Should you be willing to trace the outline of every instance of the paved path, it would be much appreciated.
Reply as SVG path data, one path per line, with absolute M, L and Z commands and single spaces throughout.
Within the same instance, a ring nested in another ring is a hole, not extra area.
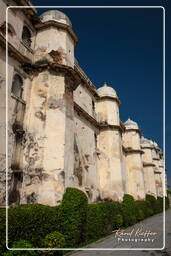
M 123 232 L 132 232 L 129 235 L 123 234 L 118 237 L 114 234 L 111 235 L 87 246 L 88 251 L 79 251 L 68 254 L 71 256 L 129 256 L 158 256 L 160 255 L 171 256 L 171 209 L 166 211 L 166 246 L 164 250 L 158 249 L 158 250 L 153 248 L 163 248 L 163 213 L 158 214 L 149 218 L 130 227 Z M 116 248 L 114 249 L 121 248 L 142 248 L 141 252 L 137 250 L 133 251 L 128 249 L 124 251 L 115 250 L 115 251 L 110 250 L 96 251 L 90 249 L 93 248 Z M 144 238 L 145 234 L 141 233 L 146 231 L 150 231 L 154 233 L 149 235 Z M 148 250 L 144 250 L 143 248 L 148 248 Z

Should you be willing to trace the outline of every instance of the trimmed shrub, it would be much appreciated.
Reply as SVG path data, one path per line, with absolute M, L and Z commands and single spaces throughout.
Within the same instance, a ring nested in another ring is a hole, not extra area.
M 101 203 L 96 203 L 90 204 L 88 205 L 87 222 L 87 241 L 92 241 L 99 238 L 109 234 L 114 230 L 121 226 L 123 222 L 123 219 L 121 214 L 121 205 L 117 202 L 105 202 Z
M 1 253 L 5 252 L 6 248 L 5 242 L 6 240 L 6 210 L 4 209 L 0 209 L 0 255 L 2 255 Z
M 123 223 L 123 216 L 120 214 L 116 214 L 114 217 L 113 226 L 113 230 L 117 229 L 121 227 L 122 227 Z
M 153 209 L 152 211 L 151 205 L 149 201 L 141 200 L 136 200 L 135 202 L 136 212 L 136 216 L 138 221 L 143 220 L 145 218 L 149 217 L 149 216 L 153 215 Z
M 136 218 L 136 212 L 135 201 L 133 197 L 134 196 L 128 195 L 130 194 L 125 194 L 123 198 L 122 208 L 123 220 L 123 224 L 126 226 L 132 225 L 136 223 L 137 219 Z
M 10 208 L 8 211 L 8 232 L 9 248 L 15 241 L 24 240 L 30 241 L 33 245 L 33 247 L 41 247 L 41 243 L 45 236 L 53 231 L 57 230 L 58 220 L 57 214 L 58 207 L 53 207 L 42 205 L 35 204 L 35 205 L 32 204 L 28 205 L 24 205 L 18 206 L 14 208 Z M 0 233 L 2 237 L 0 244 L 2 251 L 6 250 L 5 249 L 5 215 L 4 211 L 0 211 Z
M 35 256 L 37 255 L 36 251 L 32 250 L 9 250 L 2 255 L 4 256 Z M 12 244 L 12 248 L 34 248 L 34 246 L 29 242 L 25 240 L 19 240 L 21 241 L 17 241 Z
M 147 194 L 146 195 L 146 202 L 147 200 L 150 204 L 153 211 L 153 215 L 154 214 L 158 212 L 157 210 L 156 203 L 156 198 L 154 196 Z
M 55 232 L 48 234 L 43 241 L 43 247 L 48 248 L 64 248 L 66 244 L 65 239 L 65 237 L 59 232 L 55 231 Z M 52 251 L 48 250 L 49 251 L 44 251 L 39 255 L 43 256 L 45 255 L 58 256 L 63 255 L 63 251 L 61 250 Z
M 142 209 L 137 209 L 137 212 L 136 217 L 137 221 L 142 221 L 144 218 L 144 213 Z
M 48 234 L 43 241 L 43 243 L 44 247 L 49 248 L 64 248 L 66 243 L 65 241 L 65 237 L 59 232 L 55 231 L 55 232 Z
M 135 202 L 135 200 L 133 196 L 128 194 L 125 194 L 123 198 L 123 203 L 126 203 L 131 204 Z
M 86 233 L 86 224 L 87 212 L 88 200 L 85 194 L 81 191 L 75 188 L 67 188 L 65 193 L 64 194 L 62 202 L 59 208 L 59 231 L 63 234 L 64 234 L 66 241 L 66 247 L 76 247 L 81 243 L 85 241 Z
M 165 209 L 168 209 L 170 206 L 170 202 L 169 197 L 165 197 Z
M 171 190 L 167 190 L 167 194 L 170 194 L 171 196 Z
M 161 197 L 157 197 L 156 204 L 156 210 L 158 213 L 163 211 L 163 198 Z
M 8 231 L 9 243 L 9 247 L 18 246 L 18 243 L 22 243 L 19 247 L 26 247 L 28 243 L 32 247 L 51 247 L 55 248 L 74 247 L 80 247 L 84 244 L 93 241 L 110 234 L 115 230 L 121 227 L 132 225 L 139 221 L 156 213 L 163 211 L 163 198 L 160 197 L 156 198 L 150 195 L 146 195 L 146 200 L 136 200 L 130 195 L 124 195 L 122 203 L 116 202 L 109 202 L 93 203 L 88 205 L 88 201 L 86 195 L 81 191 L 75 188 L 67 188 L 62 201 L 61 205 L 57 207 L 53 207 L 35 204 L 25 205 L 18 206 L 14 208 L 10 208 L 8 212 L 8 222 L 9 226 Z M 4 253 L 8 255 L 16 255 L 14 254 L 7 254 L 5 244 L 5 209 L 0 209 L 0 256 Z M 62 250 L 60 251 L 36 251 L 36 255 L 51 255 L 55 256 L 62 255 Z M 169 199 L 166 197 L 166 210 L 169 206 Z M 30 255 L 24 253 L 21 255 Z M 28 251 L 31 253 L 35 251 Z

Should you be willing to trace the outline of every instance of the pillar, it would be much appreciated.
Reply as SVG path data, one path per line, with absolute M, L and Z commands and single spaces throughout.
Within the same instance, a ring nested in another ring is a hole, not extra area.
M 109 87 L 106 83 L 105 85 L 97 90 L 99 95 L 99 99 L 97 100 L 96 107 L 96 113 L 100 128 L 99 134 L 97 138 L 97 146 L 99 153 L 98 152 L 97 165 L 99 181 L 99 185 L 100 195 L 103 200 L 111 199 L 117 201 L 122 201 L 123 195 L 124 194 L 122 174 L 122 147 L 121 134 L 122 130 L 120 125 L 119 112 L 119 106 L 120 102 L 113 88 Z
M 123 145 L 125 149 L 126 153 L 127 176 L 127 193 L 131 195 L 136 199 L 141 200 L 145 198 L 144 177 L 143 173 L 142 154 L 143 153 L 140 146 L 140 131 L 138 127 L 137 123 L 136 123 L 130 119 L 129 119 L 124 123 L 125 127 L 125 131 L 123 135 Z

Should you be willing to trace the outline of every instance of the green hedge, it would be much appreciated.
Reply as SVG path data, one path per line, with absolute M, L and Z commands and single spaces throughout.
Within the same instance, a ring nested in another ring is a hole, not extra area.
M 167 190 L 167 194 L 170 194 L 171 196 L 171 190 Z
M 136 200 L 135 202 L 136 216 L 138 221 L 142 220 L 148 217 L 153 215 L 154 213 L 153 208 L 152 210 L 151 205 L 149 201 L 141 200 Z
M 37 255 L 36 251 L 32 250 L 9 250 L 2 255 L 4 256 L 35 256 Z M 20 240 L 22 241 L 17 241 L 12 244 L 12 248 L 34 248 L 34 246 L 29 242 L 25 240 Z
M 125 194 L 123 198 L 122 209 L 122 213 L 124 222 L 124 226 L 126 226 L 127 228 L 127 226 L 135 224 L 137 220 L 136 218 L 136 214 L 135 201 L 133 197 L 133 196 L 126 194 Z
M 163 198 L 160 197 L 156 198 L 150 195 L 146 195 L 146 200 L 136 200 L 130 195 L 125 195 L 122 203 L 116 202 L 107 202 L 93 203 L 89 204 L 86 195 L 80 190 L 73 188 L 67 188 L 62 201 L 61 205 L 57 207 L 53 207 L 35 204 L 19 206 L 8 209 L 9 216 L 8 220 L 9 226 L 9 247 L 16 246 L 16 243 L 25 241 L 33 245 L 33 247 L 46 247 L 48 244 L 57 247 L 80 247 L 87 243 L 98 239 L 112 233 L 115 230 L 121 227 L 127 227 L 152 215 L 163 211 Z M 5 244 L 5 209 L 0 209 L 0 256 L 6 251 Z M 60 255 L 62 252 L 52 251 L 45 251 L 40 253 L 43 255 Z M 169 206 L 169 200 L 166 196 L 166 210 Z
M 168 209 L 170 205 L 169 197 L 165 197 L 165 208 Z
M 0 256 L 1 256 L 6 249 L 5 243 L 6 235 L 6 210 L 1 208 L 0 211 Z
M 86 231 L 86 220 L 87 214 L 88 200 L 85 194 L 81 191 L 75 188 L 67 188 L 65 193 L 64 194 L 62 202 L 59 208 L 59 213 L 58 218 L 59 226 L 58 228 L 61 233 L 65 236 L 66 242 L 66 247 L 76 247 L 81 243 L 85 241 Z
M 35 204 L 26 205 L 18 206 L 14 208 L 10 208 L 8 211 L 8 236 L 9 246 L 10 248 L 15 241 L 26 240 L 32 243 L 34 247 L 40 247 L 42 246 L 41 242 L 44 237 L 48 234 L 56 230 L 58 223 L 58 207 L 53 207 L 42 205 Z M 1 209 L 0 213 L 0 232 L 1 236 L 0 243 L 0 251 L 3 251 L 5 247 L 5 213 L 4 209 Z
M 87 241 L 89 241 L 100 238 L 101 237 L 111 233 L 114 230 L 123 224 L 123 218 L 121 214 L 121 206 L 119 203 L 115 202 L 105 202 L 101 203 L 93 203 L 88 205 L 87 220 Z
M 149 202 L 150 206 L 151 204 L 151 209 L 152 209 L 154 214 L 159 213 L 163 211 L 163 198 L 161 197 L 157 197 L 157 200 L 154 196 L 150 195 L 147 194 L 146 197 L 146 201 Z M 165 203 L 166 209 L 169 208 L 169 200 L 167 196 L 165 199 Z

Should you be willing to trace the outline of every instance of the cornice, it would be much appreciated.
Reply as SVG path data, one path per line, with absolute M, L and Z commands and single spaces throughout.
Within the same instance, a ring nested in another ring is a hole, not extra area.
M 160 160 L 160 158 L 154 157 L 153 156 L 153 160 L 161 161 Z
M 140 154 L 144 154 L 144 152 L 140 149 L 135 149 L 128 147 L 126 149 L 126 146 L 124 151 L 128 154 L 136 153 L 137 155 L 137 153 Z
M 140 134 L 140 137 L 142 133 L 141 130 L 132 128 L 128 129 L 125 129 L 125 134 L 126 132 L 135 131 Z
M 119 125 L 110 125 L 106 123 L 105 124 L 101 123 L 99 123 L 99 129 L 102 130 L 118 130 L 121 134 L 123 131 L 123 130 L 121 126 Z
M 141 144 L 141 148 L 144 149 L 153 149 L 153 146 L 142 146 Z
M 159 171 L 155 171 L 154 169 L 154 173 L 157 174 L 161 174 L 163 173 Z
M 108 100 L 116 101 L 118 104 L 119 106 L 121 104 L 121 100 L 120 102 L 119 98 L 110 96 L 99 96 L 97 99 L 97 101 Z
M 69 77 L 74 81 L 74 86 L 72 86 L 72 90 L 75 90 L 80 83 L 81 81 L 79 76 L 77 72 L 71 67 L 66 65 L 54 63 L 55 62 L 43 61 L 45 62 L 41 62 L 34 64 L 25 64 L 22 66 L 23 68 L 26 73 L 30 73 L 33 75 L 34 75 L 39 72 L 41 72 L 45 70 L 49 70 L 50 72 L 54 72 L 58 73 L 61 72 L 68 76 Z
M 143 162 L 143 167 L 155 167 L 155 164 L 151 163 Z
M 50 20 L 45 22 L 40 22 L 36 24 L 35 25 L 34 27 L 36 28 L 34 29 L 41 30 L 50 26 L 52 26 L 65 30 L 69 33 L 71 37 L 74 40 L 75 46 L 78 41 L 78 38 L 75 33 L 69 25 L 58 22 L 53 20 Z
M 32 7 L 34 5 L 30 2 L 32 1 L 24 0 L 18 0 L 16 1 L 19 6 L 27 6 L 31 8 L 23 8 L 23 11 L 28 14 L 30 15 L 34 15 L 38 13 L 37 12 L 36 8 Z
M 74 103 L 74 110 L 78 113 L 82 115 L 83 117 L 97 128 L 99 129 L 99 124 L 95 118 L 87 113 L 86 111 L 75 102 Z
M 75 111 L 83 116 L 83 117 L 97 128 L 100 130 L 118 130 L 121 134 L 123 131 L 122 127 L 118 125 L 114 125 L 104 124 L 97 122 L 98 121 L 94 117 L 90 115 L 81 107 L 75 102 L 74 103 L 74 107 Z
M 91 93 L 93 94 L 96 99 L 96 101 L 99 97 L 98 92 L 97 94 L 97 90 L 96 88 L 88 77 L 79 65 L 77 60 L 75 58 L 74 67 L 75 71 L 79 73 L 80 77 L 80 78 L 82 82 Z
M 12 44 L 8 42 L 8 51 L 10 56 L 15 58 L 17 60 L 22 63 L 31 63 L 31 59 L 26 56 L 22 54 L 21 53 L 20 51 L 15 48 Z M 6 40 L 4 36 L 2 36 L 1 32 L 0 35 L 0 43 L 3 43 L 0 45 L 6 49 Z

